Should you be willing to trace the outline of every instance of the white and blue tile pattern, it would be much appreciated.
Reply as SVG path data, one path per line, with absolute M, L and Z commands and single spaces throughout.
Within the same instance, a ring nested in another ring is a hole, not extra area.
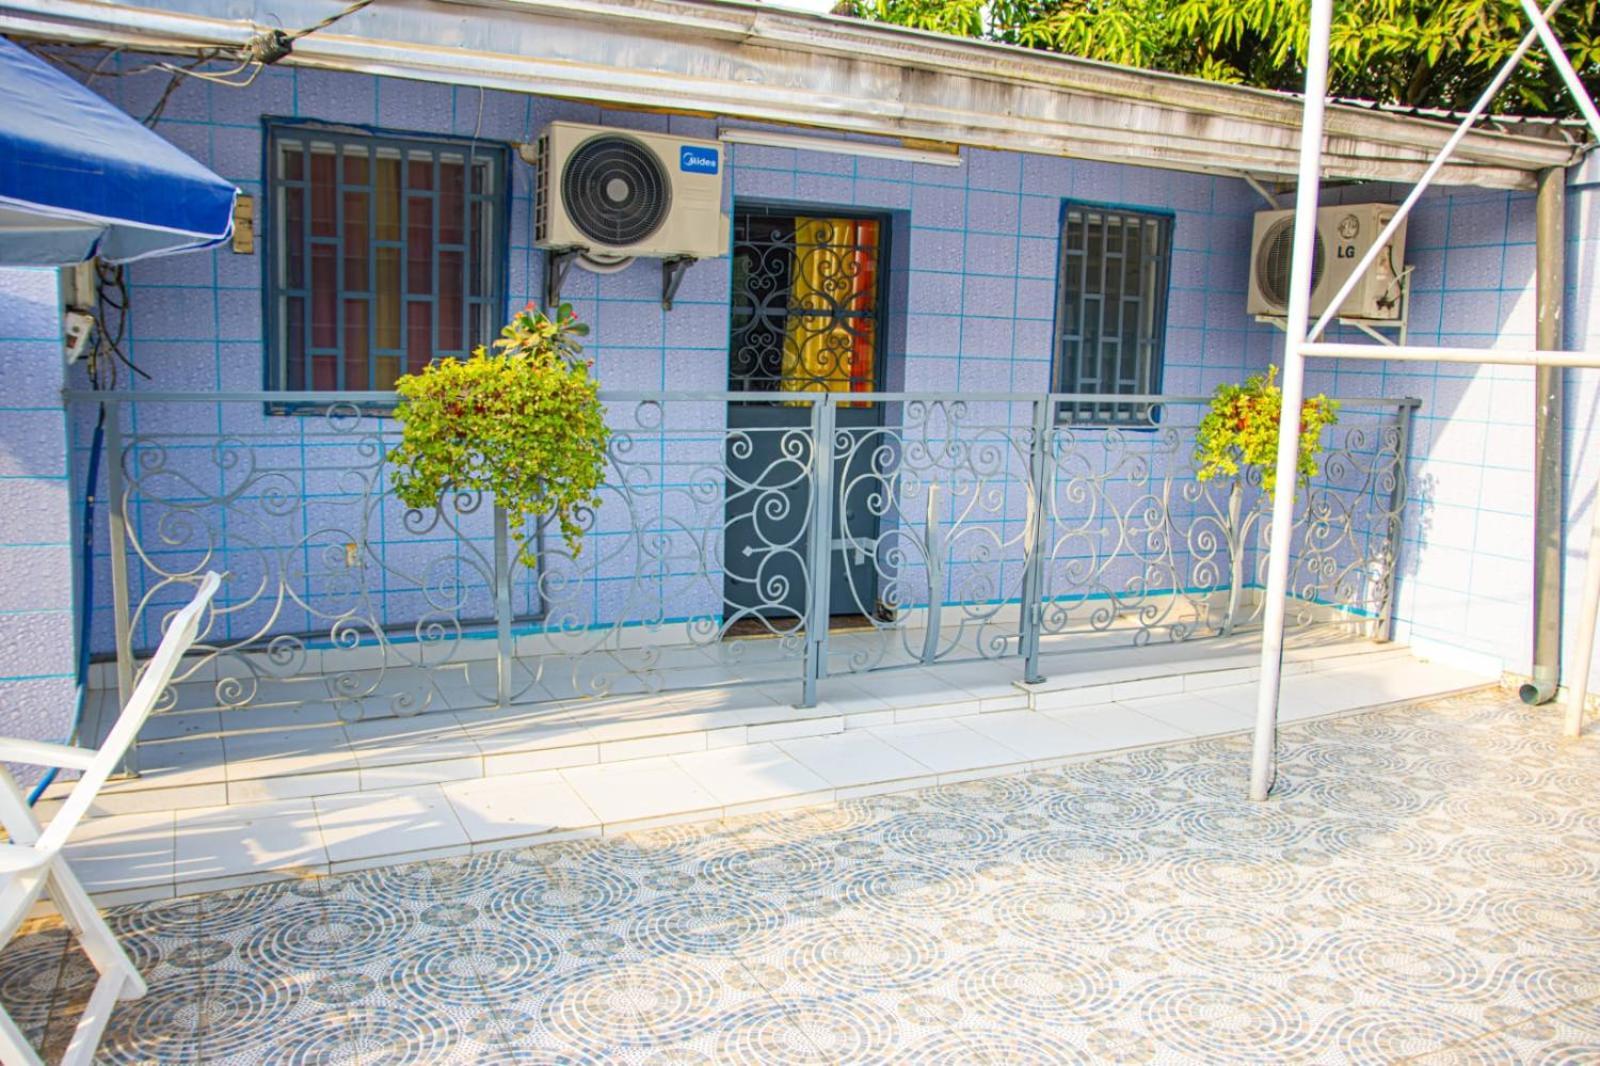
M 1248 747 L 1240 737 L 1146 751 L 1040 772 L 702 826 L 685 826 L 195 897 L 116 911 L 115 925 L 151 982 L 147 998 L 119 1005 L 102 1053 L 104 1063 L 495 1064 L 1266 1062 L 1600 1062 L 1600 743 L 1562 743 L 1549 717 L 1494 691 L 1285 729 L 1279 794 L 1267 806 L 1241 802 Z M 58 928 L 37 928 L 0 953 L 0 999 L 32 1036 L 60 1042 L 89 991 L 86 967 Z

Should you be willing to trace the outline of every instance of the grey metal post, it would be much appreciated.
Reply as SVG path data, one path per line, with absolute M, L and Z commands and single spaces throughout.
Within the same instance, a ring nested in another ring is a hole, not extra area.
M 1391 641 L 1394 612 L 1398 565 L 1404 521 L 1403 513 L 1407 492 L 1409 449 L 1413 404 L 1403 402 L 1396 411 L 1397 428 L 1395 480 L 1391 488 L 1387 518 L 1388 566 L 1384 578 L 1384 593 L 1382 610 L 1374 637 L 1379 642 Z
M 1531 681 L 1520 688 L 1519 696 L 1526 705 L 1540 704 L 1555 698 L 1560 679 L 1563 565 L 1562 531 L 1565 512 L 1563 476 L 1563 439 L 1564 369 L 1556 366 L 1538 366 L 1535 371 L 1534 545 L 1533 558 L 1533 637 Z M 1565 170 L 1553 167 L 1540 172 L 1536 204 L 1536 349 L 1557 350 L 1564 348 L 1563 323 L 1565 276 Z
M 124 447 L 121 426 L 121 404 L 112 400 L 106 403 L 107 494 L 108 546 L 111 574 L 118 702 L 119 708 L 126 705 L 133 691 L 135 667 L 131 636 L 131 607 L 126 549 L 125 489 L 123 479 Z M 138 745 L 136 738 L 128 748 L 123 763 L 123 772 L 137 777 Z
M 1044 680 L 1039 668 L 1043 591 L 1043 558 L 1046 547 L 1050 513 L 1048 455 L 1051 414 L 1054 406 L 1047 396 L 1034 401 L 1029 477 L 1032 496 L 1026 536 L 1026 557 L 1021 591 L 1019 648 L 1024 660 L 1024 682 L 1033 684 Z
M 497 639 L 497 703 L 500 708 L 508 707 L 511 699 L 512 669 L 513 655 L 511 625 L 512 616 L 510 578 L 511 567 L 509 558 L 510 542 L 507 513 L 497 501 L 493 507 L 494 545 L 494 564 L 493 569 Z
M 810 525 L 808 536 L 805 666 L 801 707 L 815 707 L 819 680 L 826 676 L 827 641 L 829 624 L 829 590 L 833 549 L 832 511 L 834 438 L 836 418 L 835 402 L 831 393 L 822 396 L 812 407 L 813 452 Z

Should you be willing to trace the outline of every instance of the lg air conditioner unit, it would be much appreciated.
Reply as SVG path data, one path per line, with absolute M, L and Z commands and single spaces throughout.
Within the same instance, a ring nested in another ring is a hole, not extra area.
M 1393 205 L 1365 204 L 1322 208 L 1318 210 L 1312 270 L 1311 316 L 1320 315 L 1398 209 Z M 1254 315 L 1281 316 L 1286 313 L 1289 299 L 1294 210 L 1262 211 L 1255 215 L 1246 312 Z M 1372 321 L 1397 321 L 1402 315 L 1406 227 L 1403 223 L 1348 295 L 1338 313 L 1341 318 Z
M 719 142 L 556 121 L 543 130 L 528 159 L 536 168 L 534 244 L 555 251 L 578 251 L 599 262 L 624 258 L 698 259 L 728 254 L 728 220 L 723 211 L 723 147 Z

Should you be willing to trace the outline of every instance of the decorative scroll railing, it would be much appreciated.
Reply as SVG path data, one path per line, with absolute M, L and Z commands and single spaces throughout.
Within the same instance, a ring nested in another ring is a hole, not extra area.
M 458 494 L 425 512 L 406 509 L 390 494 L 386 455 L 399 430 L 380 410 L 391 394 L 304 394 L 293 414 L 273 411 L 283 394 L 75 393 L 77 404 L 107 403 L 110 609 L 96 632 L 96 651 L 114 654 L 119 686 L 129 689 L 168 617 L 207 568 L 228 577 L 167 705 L 243 706 L 328 701 L 347 719 L 747 683 L 794 682 L 797 701 L 812 703 L 824 677 L 918 665 L 1014 658 L 1024 679 L 1071 667 L 1070 651 L 1222 636 L 1255 624 L 1266 559 L 1266 499 L 1255 482 L 1196 481 L 1192 450 L 1204 398 L 1151 396 L 1151 426 L 1093 428 L 1055 418 L 1062 405 L 1107 398 L 1071 395 L 871 393 L 823 394 L 616 393 L 603 395 L 613 429 L 606 483 L 578 554 L 542 536 L 536 572 L 520 563 L 494 501 Z M 1387 639 L 1406 482 L 1405 459 L 1412 400 L 1348 400 L 1328 437 L 1321 472 L 1299 496 L 1292 549 L 1291 625 L 1335 624 Z

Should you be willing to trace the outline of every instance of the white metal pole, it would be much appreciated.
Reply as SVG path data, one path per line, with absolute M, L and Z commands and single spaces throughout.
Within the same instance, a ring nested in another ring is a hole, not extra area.
M 1301 354 L 1309 358 L 1329 358 L 1403 362 L 1411 361 L 1481 365 L 1532 366 L 1551 366 L 1571 368 L 1587 368 L 1600 367 L 1600 350 L 1588 351 L 1430 347 L 1426 346 L 1382 346 L 1370 344 L 1306 341 L 1300 347 Z
M 1432 182 L 1520 64 L 1539 36 L 1535 27 L 1527 31 L 1514 52 L 1504 61 L 1494 77 L 1421 176 L 1389 222 L 1352 270 L 1307 335 L 1312 341 L 1321 337 L 1347 298 L 1382 252 Z M 1554 14 L 1565 0 L 1553 0 L 1546 10 L 1545 15 Z
M 1564 726 L 1564 733 L 1570 737 L 1581 737 L 1586 698 L 1596 635 L 1597 616 L 1600 612 L 1600 485 L 1597 486 L 1591 505 L 1589 546 L 1580 608 L 1578 616 L 1579 630 L 1569 658 L 1570 668 L 1567 673 L 1568 694 Z
M 1549 26 L 1547 19 L 1549 12 L 1541 13 L 1533 0 L 1521 0 L 1522 5 L 1540 39 L 1544 43 L 1548 56 L 1569 89 L 1579 110 L 1589 125 L 1593 137 L 1600 141 L 1600 112 L 1573 68 L 1558 40 Z
M 1285 611 L 1305 361 L 1299 347 L 1306 337 L 1311 293 L 1311 277 L 1320 185 L 1320 172 L 1333 0 L 1311 0 L 1311 13 L 1292 252 L 1290 297 L 1285 325 L 1285 347 L 1275 493 L 1273 502 L 1257 716 L 1252 755 L 1250 799 L 1266 800 L 1274 777 L 1277 715 L 1283 647 Z

